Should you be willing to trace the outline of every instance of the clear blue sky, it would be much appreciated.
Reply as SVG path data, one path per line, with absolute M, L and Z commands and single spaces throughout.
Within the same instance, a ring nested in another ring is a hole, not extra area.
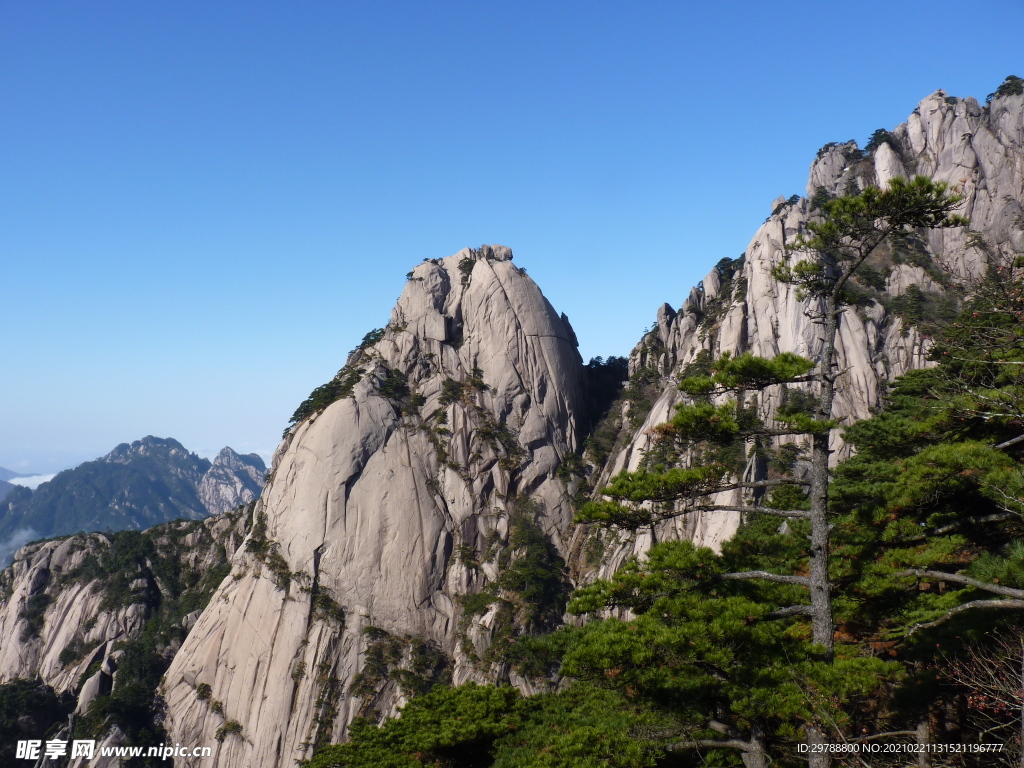
M 720 258 L 740 255 L 776 196 L 803 193 L 809 164 L 820 145 L 894 127 L 935 88 L 983 100 L 1009 73 L 1024 75 L 1024 6 L 1016 1 L 866 3 L 658 2 L 131 2 L 4 2 L 0 8 L 0 465 L 26 473 L 59 470 L 145 435 L 172 436 L 207 456 L 227 443 L 241 451 L 271 452 L 295 405 L 342 366 L 347 351 L 371 328 L 383 325 L 412 265 L 483 243 L 505 243 L 577 330 L 583 356 L 627 354 L 664 300 L 676 306 Z

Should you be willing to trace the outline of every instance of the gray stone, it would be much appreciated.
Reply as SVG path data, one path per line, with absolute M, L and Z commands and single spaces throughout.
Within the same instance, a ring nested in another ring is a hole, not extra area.
M 264 463 L 257 454 L 240 455 L 229 447 L 225 447 L 218 453 L 209 469 L 204 474 L 197 486 L 197 493 L 201 501 L 211 515 L 225 513 L 258 497 L 263 487 L 266 470 Z
M 76 714 L 81 715 L 86 713 L 90 704 L 99 696 L 108 694 L 111 690 L 112 684 L 112 676 L 108 674 L 101 669 L 96 671 L 83 685 L 79 695 L 76 710 Z
M 807 189 L 809 197 L 820 187 L 832 195 L 842 195 L 848 183 L 885 185 L 893 178 L 923 173 L 951 185 L 964 199 L 959 212 L 971 218 L 970 228 L 930 231 L 926 245 L 934 263 L 954 280 L 980 277 L 985 269 L 985 247 L 998 258 L 1008 258 L 1024 244 L 1024 96 L 1000 97 L 985 111 L 972 98 L 950 103 L 942 90 L 925 98 L 906 123 L 891 131 L 901 148 L 897 151 L 884 142 L 869 159 L 857 160 L 857 145 L 851 141 L 824 149 L 811 165 Z M 670 321 L 664 311 L 657 312 L 661 347 L 651 351 L 644 340 L 630 354 L 630 372 L 651 365 L 673 375 L 706 349 L 713 354 L 750 352 L 769 357 L 788 350 L 814 359 L 820 348 L 817 326 L 810 321 L 807 302 L 798 300 L 794 289 L 773 279 L 772 268 L 801 257 L 784 249 L 813 215 L 806 200 L 783 208 L 761 226 L 747 248 L 742 273 L 733 277 L 746 283 L 745 297 L 728 305 L 723 315 L 696 323 L 685 312 L 698 306 L 691 293 L 680 314 Z M 845 312 L 838 338 L 840 377 L 834 411 L 843 425 L 869 416 L 880 402 L 883 385 L 911 369 L 927 366 L 928 339 L 877 305 Z M 680 396 L 673 383 L 668 383 L 643 425 L 601 472 L 600 481 L 623 469 L 635 470 L 652 442 L 652 429 L 669 418 Z M 684 537 L 715 548 L 732 535 L 738 522 L 738 515 L 717 513 L 711 516 L 693 515 L 662 524 L 657 538 Z M 887 292 L 901 296 L 912 284 L 925 291 L 940 292 L 945 288 L 922 266 L 896 263 L 887 278 Z M 644 537 L 610 552 L 599 573 L 609 575 L 629 555 L 645 551 Z M 835 461 L 850 454 L 840 435 L 835 436 Z M 769 396 L 761 405 L 768 416 L 778 403 Z M 710 295 L 711 275 L 704 282 L 704 302 Z
M 478 589 L 484 575 L 471 573 L 452 553 L 461 543 L 481 552 L 488 531 L 507 535 L 508 496 L 530 497 L 541 508 L 542 521 L 558 547 L 572 516 L 562 481 L 554 476 L 562 457 L 577 449 L 582 367 L 573 331 L 526 275 L 512 264 L 510 249 L 492 246 L 416 265 L 380 342 L 349 359 L 365 371 L 353 393 L 294 427 L 274 455 L 273 478 L 256 506 L 296 583 L 287 594 L 279 589 L 266 566 L 243 548 L 236 555 L 232 571 L 196 624 L 169 669 L 164 682 L 169 732 L 181 743 L 212 743 L 218 722 L 193 692 L 201 682 L 212 686 L 212 698 L 224 702 L 226 717 L 239 721 L 247 738 L 222 741 L 216 761 L 222 765 L 290 766 L 308 754 L 317 696 L 316 675 L 295 679 L 293 670 L 330 668 L 344 691 L 362 667 L 366 625 L 427 639 L 454 660 L 453 680 L 481 679 L 479 671 L 463 657 L 458 632 L 457 596 Z M 405 413 L 377 392 L 386 370 L 403 373 L 411 390 L 426 401 L 415 413 Z M 309 594 L 295 587 L 313 581 L 346 610 L 344 628 L 310 616 Z M 481 436 L 480 430 L 496 423 L 506 426 L 521 456 L 509 457 L 502 445 Z M 342 696 L 330 737 L 340 739 L 359 702 Z M 471 632 L 484 648 L 490 633 L 485 616 Z M 377 703 L 388 713 L 403 701 L 397 690 Z M 463 398 L 450 403 L 450 380 L 463 384 Z M 445 413 L 447 434 L 435 432 L 437 411 Z

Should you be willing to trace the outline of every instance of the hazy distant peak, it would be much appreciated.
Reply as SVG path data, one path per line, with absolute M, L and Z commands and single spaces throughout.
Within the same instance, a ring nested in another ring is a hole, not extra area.
M 258 454 L 252 453 L 243 455 L 239 454 L 229 446 L 225 446 L 218 453 L 213 462 L 213 466 L 223 466 L 237 470 L 246 467 L 254 468 L 261 472 L 266 472 L 266 467 L 264 461 Z
M 150 435 L 130 443 L 122 443 L 104 456 L 60 473 L 31 492 L 26 489 L 9 489 L 0 506 L 0 538 L 11 535 L 20 528 L 30 528 L 40 536 L 57 536 L 79 531 L 141 529 L 175 518 L 197 519 L 233 509 L 258 497 L 264 482 L 266 467 L 258 454 L 240 455 L 228 446 L 220 451 L 214 463 L 190 451 L 173 438 L 161 438 Z M 29 485 L 24 478 L 13 478 L 12 485 Z
M 167 458 L 178 457 L 192 457 L 198 459 L 173 438 L 160 438 L 153 436 L 147 436 L 139 440 L 130 443 L 121 443 L 101 459 L 110 463 L 126 463 L 135 458 L 147 456 Z

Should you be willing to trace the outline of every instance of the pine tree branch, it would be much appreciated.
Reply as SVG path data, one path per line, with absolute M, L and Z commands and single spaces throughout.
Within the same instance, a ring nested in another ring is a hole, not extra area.
M 737 392 L 760 391 L 771 386 L 786 385 L 796 383 L 808 383 L 818 381 L 817 374 L 807 374 L 787 379 L 765 383 L 760 386 L 744 385 L 738 385 L 732 386 L 720 385 L 710 389 L 702 394 L 713 396 Z
M 689 497 L 697 499 L 735 490 L 747 490 L 763 488 L 770 488 L 789 485 L 809 487 L 810 482 L 798 479 L 777 479 L 771 480 L 746 482 L 740 481 L 723 485 L 718 485 L 702 490 L 695 491 Z M 809 517 L 809 512 L 795 510 L 791 511 L 757 507 L 744 507 L 740 505 L 699 505 L 658 515 L 659 520 L 671 519 L 692 512 L 706 509 L 712 511 L 747 511 L 752 512 L 759 511 L 784 517 Z M 655 500 L 660 501 L 676 501 L 684 499 L 686 494 L 681 493 L 673 497 L 667 496 Z M 609 493 L 607 488 L 604 492 L 612 498 L 624 498 L 626 494 L 619 496 Z
M 1014 598 L 1024 599 L 1024 590 L 1007 587 L 982 581 L 960 574 L 954 574 L 938 571 L 919 569 L 909 569 L 900 573 L 899 575 L 914 575 L 920 578 L 929 578 L 963 585 Z
M 691 741 L 679 742 L 667 746 L 665 751 L 672 752 L 680 752 L 684 750 L 699 748 L 728 748 L 740 750 L 746 752 L 755 751 L 755 747 L 751 743 L 737 739 L 722 740 L 708 739 L 696 739 Z
M 737 740 L 726 740 L 702 739 L 693 742 L 693 746 L 697 747 L 712 748 L 731 748 L 740 750 L 746 752 L 754 751 L 752 745 L 748 742 Z
M 752 741 L 744 741 L 738 730 L 719 721 L 711 719 L 704 724 L 705 728 L 722 734 L 731 738 L 722 740 L 710 739 L 694 739 L 675 743 L 667 746 L 665 751 L 672 752 L 678 752 L 689 749 L 698 748 L 731 748 L 747 752 L 754 751 L 760 751 L 760 746 Z
M 815 433 L 805 429 L 801 429 L 795 428 L 772 429 L 768 428 L 758 428 L 742 431 L 743 437 L 755 437 L 759 436 L 768 437 L 791 436 L 803 436 Z
M 706 722 L 706 726 L 708 729 L 713 730 L 724 735 L 728 735 L 739 739 L 739 734 L 737 730 L 719 721 L 713 719 Z
M 980 524 L 992 522 L 999 522 L 1019 515 L 1009 512 L 1003 512 L 981 517 L 975 517 L 967 518 L 933 529 L 912 537 L 901 538 L 897 541 L 901 544 L 905 544 L 919 541 L 957 531 L 966 525 Z
M 841 271 L 840 276 L 832 288 L 832 295 L 838 301 L 846 284 L 857 270 L 870 256 L 898 227 L 891 224 L 875 232 L 875 238 L 873 243 L 870 237 L 865 238 L 864 245 L 859 249 L 851 264 L 845 271 Z
M 955 616 L 968 610 L 979 609 L 1024 609 L 1024 600 L 1014 599 L 1004 600 L 977 600 L 968 602 L 954 608 L 938 619 L 931 622 L 916 625 L 907 633 L 908 637 L 920 630 L 934 627 L 944 623 Z
M 794 479 L 780 479 L 746 482 L 740 482 L 718 487 L 707 492 L 707 495 L 728 491 L 740 489 L 751 489 L 776 487 L 786 485 L 809 486 L 811 481 L 792 478 Z
M 978 524 L 992 522 L 999 522 L 1015 516 L 1013 513 L 1006 512 L 986 516 L 969 518 L 933 530 L 929 535 L 941 535 L 960 529 L 963 525 L 972 524 Z
M 802 586 L 809 586 L 810 582 L 808 577 L 774 574 L 764 571 L 754 571 L 740 572 L 720 574 L 715 578 L 723 580 L 759 579 L 779 583 L 795 584 Z
M 762 617 L 766 620 L 772 620 L 786 618 L 801 615 L 813 615 L 813 606 L 809 605 L 794 605 L 771 612 Z
M 733 511 L 748 514 L 761 513 L 772 516 L 787 518 L 807 519 L 810 512 L 798 510 L 783 510 L 754 506 L 732 505 L 698 505 L 685 511 Z
M 918 732 L 915 730 L 900 730 L 888 732 L 873 734 L 866 736 L 858 737 L 848 740 L 855 743 L 860 743 L 897 736 L 917 736 Z
M 1024 435 L 1021 435 L 1012 439 L 999 444 L 992 447 L 996 450 L 1002 450 L 1023 442 L 1024 442 Z

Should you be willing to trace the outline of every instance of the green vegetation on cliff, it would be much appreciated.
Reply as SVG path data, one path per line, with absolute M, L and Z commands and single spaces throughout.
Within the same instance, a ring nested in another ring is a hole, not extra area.
M 400 717 L 379 727 L 359 721 L 348 744 L 318 750 L 311 766 L 698 766 L 755 765 L 804 766 L 807 734 L 816 730 L 827 743 L 862 743 L 884 733 L 890 743 L 1004 744 L 1004 761 L 1019 761 L 1021 704 L 1019 650 L 1024 622 L 1024 270 L 1019 263 L 999 263 L 965 297 L 963 311 L 947 320 L 938 317 L 931 352 L 936 367 L 910 373 L 891 386 L 881 413 L 844 431 L 856 454 L 829 472 L 826 514 L 831 651 L 816 641 L 807 591 L 812 528 L 805 449 L 798 443 L 773 448 L 766 438 L 779 434 L 827 435 L 835 426 L 806 390 L 812 367 L 797 357 L 711 359 L 692 370 L 682 386 L 693 398 L 664 429 L 642 472 L 617 478 L 604 492 L 614 499 L 586 508 L 585 517 L 610 527 L 645 528 L 678 512 L 677 502 L 717 490 L 750 466 L 760 468 L 738 534 L 717 553 L 683 542 L 656 543 L 644 557 L 627 562 L 613 577 L 576 590 L 568 610 L 588 621 L 522 640 L 507 659 L 542 690 L 561 679 L 559 692 L 526 698 L 501 687 L 440 688 L 407 704 Z M 731 402 L 709 397 L 719 392 L 753 393 L 770 386 L 784 390 L 775 424 L 763 424 L 741 394 Z M 945 760 L 951 766 L 995 765 L 992 755 L 960 753 Z M 827 276 L 806 266 L 792 277 L 812 289 Z M 997 691 L 985 687 L 994 669 L 1012 681 Z M 471 600 L 470 611 L 486 608 L 495 594 Z M 679 466 L 683 441 L 692 463 Z M 527 657 L 547 663 L 516 663 Z
M 125 531 L 109 534 L 85 534 L 71 538 L 70 545 L 84 555 L 77 567 L 62 573 L 54 572 L 44 591 L 31 596 L 22 613 L 28 635 L 41 631 L 45 611 L 63 590 L 81 584 L 100 596 L 99 611 L 122 611 L 130 606 L 144 606 L 142 629 L 115 644 L 112 660 L 117 671 L 112 690 L 95 698 L 85 713 L 74 720 L 74 739 L 100 739 L 116 724 L 125 735 L 125 745 L 153 746 L 167 740 L 162 723 L 164 705 L 158 693 L 160 679 L 188 633 L 196 614 L 204 608 L 230 569 L 228 544 L 240 542 L 254 510 L 251 504 L 222 516 L 201 521 L 174 521 L 142 531 Z M 38 681 L 15 680 L 0 686 L 0 755 L 19 738 L 46 738 L 65 725 L 84 682 L 99 671 L 102 659 L 97 659 L 79 678 L 72 690 L 59 696 Z M 76 664 L 97 645 L 85 641 L 96 622 L 95 614 L 79 627 L 60 655 L 62 665 Z M 167 765 L 156 758 L 133 758 L 126 766 Z
M 190 452 L 174 439 L 148 436 L 131 444 L 121 444 L 106 456 L 62 472 L 33 491 L 18 487 L 0 501 L 0 539 L 7 538 L 20 529 L 30 529 L 40 539 L 87 531 L 105 531 L 140 530 L 181 518 L 197 520 L 210 514 L 200 497 L 200 486 L 211 467 L 227 471 L 255 496 L 261 489 L 247 473 L 235 472 Z M 262 460 L 254 453 L 236 458 L 259 476 L 266 470 Z
M 176 651 L 188 633 L 183 621 L 186 616 L 205 607 L 230 568 L 228 553 L 223 543 L 214 539 L 202 522 L 176 522 L 144 531 L 114 534 L 109 550 L 87 560 L 79 570 L 68 573 L 64 578 L 92 581 L 104 592 L 104 605 L 112 606 L 141 602 L 146 606 L 146 621 L 139 635 L 119 644 L 117 650 L 124 651 L 117 663 L 117 677 L 112 691 L 95 699 L 84 715 L 75 721 L 75 738 L 98 738 L 115 723 L 126 733 L 126 744 L 150 746 L 167 740 L 162 724 L 163 703 L 157 691 L 161 679 Z M 245 524 L 252 516 L 252 504 L 228 514 L 227 519 L 233 523 L 241 516 Z M 208 554 L 204 569 L 189 566 L 189 556 Z M 149 584 L 144 590 L 131 590 L 130 583 L 141 577 Z M 159 765 L 159 759 L 135 759 L 134 765 Z M 190 544 L 187 548 L 183 540 L 191 535 Z
M 579 627 L 564 627 L 533 645 L 555 657 L 569 686 L 564 693 L 522 699 L 507 689 L 466 687 L 436 693 L 437 699 L 412 700 L 400 718 L 381 727 L 359 724 L 349 744 L 319 752 L 311 766 L 368 766 L 387 750 L 394 766 L 733 765 L 753 735 L 774 765 L 801 766 L 803 733 L 811 724 L 822 728 L 830 743 L 855 742 L 867 734 L 890 733 L 889 741 L 913 742 L 921 734 L 934 743 L 1002 743 L 1007 761 L 1018 759 L 1021 691 L 1008 683 L 1002 704 L 979 682 L 990 670 L 1020 676 L 1004 649 L 1024 632 L 1024 370 L 1024 274 L 1019 266 L 994 270 L 932 347 L 936 368 L 912 372 L 892 385 L 883 412 L 845 431 L 857 453 L 835 470 L 830 505 L 836 651 L 828 664 L 812 641 L 807 615 L 789 608 L 801 604 L 801 571 L 807 559 L 809 522 L 752 511 L 719 555 L 686 542 L 657 543 L 643 559 L 630 561 L 612 577 L 576 591 L 569 610 L 591 620 Z M 764 504 L 807 508 L 800 485 L 772 487 Z M 948 765 L 995 765 L 993 756 L 960 754 Z M 462 707 L 475 707 L 477 730 L 460 731 Z M 756 579 L 757 573 L 794 574 L 791 580 Z M 725 418 L 708 439 L 733 429 Z M 613 733 L 623 741 L 606 754 Z
M 66 723 L 66 718 L 74 708 L 74 697 L 69 694 L 57 695 L 51 687 L 43 684 L 41 680 L 29 680 L 17 679 L 0 685 L 0 762 L 5 765 L 17 765 L 16 752 L 17 741 L 30 739 L 41 740 L 51 737 L 60 724 Z

